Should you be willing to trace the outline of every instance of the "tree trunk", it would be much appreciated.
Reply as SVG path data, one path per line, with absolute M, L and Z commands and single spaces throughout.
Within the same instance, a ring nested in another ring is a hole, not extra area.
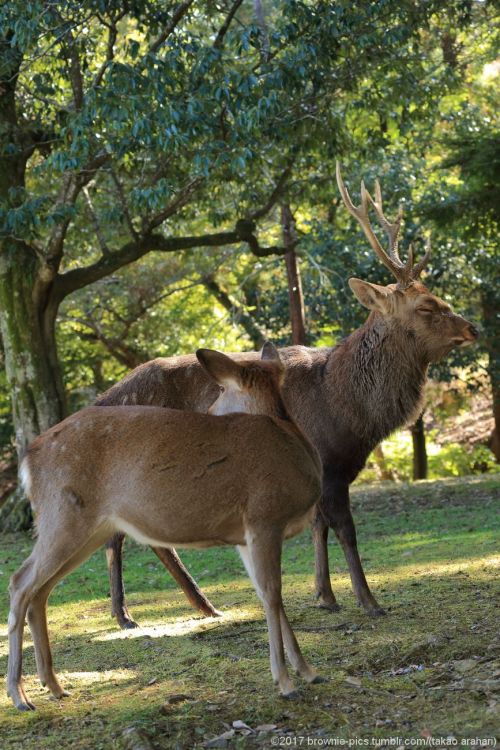
M 34 288 L 37 277 L 37 260 L 33 251 L 23 243 L 5 240 L 0 245 L 0 329 L 4 348 L 6 374 L 11 394 L 17 453 L 20 458 L 29 442 L 65 416 L 65 404 L 62 380 L 58 363 L 54 329 L 55 309 L 48 307 L 41 311 L 35 301 Z M 25 528 L 31 517 L 26 499 L 18 492 L 5 503 L 0 514 L 0 528 L 4 530 L 15 530 Z
M 50 279 L 55 271 L 47 266 L 43 267 L 34 248 L 27 243 L 13 237 L 14 233 L 7 222 L 0 232 L 0 327 L 4 351 L 6 375 L 11 394 L 17 453 L 19 458 L 29 442 L 64 416 L 64 391 L 58 363 L 54 326 L 58 303 L 50 298 Z M 16 47 L 11 47 L 8 38 L 2 38 L 0 43 L 0 205 L 7 217 L 23 198 L 26 163 L 33 151 L 33 139 L 23 120 L 18 121 L 15 98 L 15 90 L 22 54 Z M 26 499 L 18 491 L 4 504 L 0 518 L 0 529 L 25 527 L 30 515 Z
M 57 359 L 54 326 L 55 314 L 47 309 L 40 311 L 33 299 L 37 271 L 35 254 L 25 244 L 6 241 L 0 247 L 0 327 L 4 348 L 7 379 L 11 392 L 17 451 L 19 455 L 36 436 L 63 418 L 65 414 L 64 392 Z
M 250 338 L 255 349 L 260 349 L 266 340 L 266 337 L 257 324 L 252 316 L 224 290 L 220 286 L 213 276 L 207 276 L 203 282 L 205 287 L 230 314 L 234 321 L 244 329 Z
M 395 481 L 394 475 L 391 469 L 387 465 L 386 459 L 381 444 L 380 444 L 375 447 L 373 451 L 373 455 L 378 471 L 381 480 L 386 481 Z
M 283 237 L 283 241 L 286 252 L 284 256 L 287 270 L 288 289 L 290 309 L 290 316 L 292 332 L 292 345 L 305 345 L 307 340 L 304 303 L 300 272 L 297 255 L 295 251 L 295 223 L 289 204 L 283 204 L 281 211 Z
M 487 369 L 491 384 L 492 398 L 492 405 L 494 420 L 494 426 L 490 441 L 490 447 L 497 461 L 500 462 L 500 353 L 498 343 L 500 339 L 500 332 L 499 328 L 500 316 L 499 294 L 496 288 L 490 289 L 483 287 L 481 293 L 482 314 L 484 327 L 483 335 L 485 339 L 485 345 L 488 351 L 488 364 Z
M 413 480 L 426 479 L 428 474 L 428 467 L 426 447 L 425 431 L 422 413 L 411 428 L 413 448 Z

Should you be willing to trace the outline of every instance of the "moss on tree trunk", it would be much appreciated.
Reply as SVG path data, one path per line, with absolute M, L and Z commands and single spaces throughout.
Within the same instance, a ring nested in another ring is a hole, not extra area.
M 4 347 L 6 372 L 12 396 L 13 414 L 18 452 L 22 451 L 31 440 L 64 416 L 64 397 L 55 352 L 54 323 L 46 318 L 52 316 L 45 310 L 39 310 L 33 299 L 33 290 L 36 274 L 36 261 L 30 249 L 20 243 L 2 249 L 0 256 L 0 327 Z
M 54 326 L 58 303 L 51 298 L 51 281 L 55 270 L 43 263 L 28 240 L 16 239 L 8 220 L 0 235 L 0 331 L 4 350 L 6 375 L 11 393 L 17 452 L 20 457 L 29 441 L 65 416 L 64 393 L 57 357 Z M 17 209 L 24 190 L 26 164 L 34 149 L 33 133 L 16 112 L 15 89 L 22 56 L 21 50 L 11 43 L 8 34 L 0 39 L 0 205 L 7 218 L 10 211 Z M 0 529 L 24 529 L 30 520 L 29 504 L 18 490 L 5 503 L 0 514 Z
M 18 456 L 21 456 L 27 444 L 39 434 L 63 418 L 65 411 L 63 386 L 57 359 L 54 325 L 55 311 L 42 306 L 35 301 L 34 287 L 37 277 L 37 259 L 31 248 L 22 243 L 5 240 L 0 246 L 0 329 L 4 348 L 6 372 L 10 390 Z M 12 530 L 25 528 L 30 519 L 29 506 L 21 493 L 17 492 L 4 504 L 0 513 L 0 528 Z

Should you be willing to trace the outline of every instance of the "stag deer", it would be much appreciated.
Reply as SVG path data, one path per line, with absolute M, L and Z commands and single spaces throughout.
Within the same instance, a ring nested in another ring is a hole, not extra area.
M 35 513 L 38 536 L 32 553 L 10 580 L 8 693 L 17 709 L 33 709 L 22 688 L 22 638 L 26 613 L 33 638 L 38 675 L 58 699 L 66 694 L 54 674 L 47 630 L 46 601 L 55 584 L 91 555 L 115 531 L 127 532 L 139 542 L 159 546 L 205 547 L 228 544 L 237 545 L 249 575 L 264 606 L 268 626 L 272 677 L 285 697 L 296 695 L 284 661 L 284 645 L 293 668 L 308 682 L 322 681 L 303 657 L 285 613 L 281 596 L 281 551 L 283 539 L 301 532 L 309 522 L 321 493 L 321 463 L 316 451 L 290 419 L 279 394 L 283 370 L 277 351 L 269 344 L 263 351 L 264 362 L 236 362 L 217 351 L 199 350 L 196 355 L 207 374 L 223 389 L 207 415 L 140 406 L 128 409 L 91 407 L 77 413 L 40 436 L 29 447 L 20 470 Z
M 283 398 L 289 413 L 319 452 L 323 466 L 323 496 L 313 527 L 316 562 L 316 592 L 320 605 L 335 612 L 339 608 L 332 590 L 329 575 L 327 546 L 328 530 L 332 527 L 344 551 L 357 600 L 369 615 L 384 614 L 368 587 L 357 548 L 356 533 L 350 507 L 349 486 L 361 470 L 374 447 L 397 428 L 409 423 L 420 413 L 428 365 L 445 357 L 454 347 L 471 344 L 478 336 L 478 330 L 462 317 L 453 313 L 449 305 L 434 295 L 418 280 L 429 258 L 429 249 L 418 263 L 414 264 L 411 246 L 405 263 L 401 259 L 397 248 L 402 213 L 391 223 L 384 217 L 380 186 L 377 181 L 374 200 L 362 182 L 360 207 L 354 206 L 343 181 L 337 163 L 337 181 L 345 206 L 359 223 L 376 254 L 398 282 L 384 287 L 353 278 L 348 283 L 355 296 L 370 312 L 366 323 L 333 348 L 316 349 L 294 346 L 281 349 L 280 354 L 285 367 Z M 215 388 L 193 356 L 156 359 L 138 367 L 99 398 L 96 404 L 113 405 L 141 403 L 203 412 L 215 396 Z M 108 543 L 114 611 L 122 628 L 135 626 L 125 605 L 120 563 L 123 538 L 121 534 Z M 178 579 L 183 575 L 185 593 L 203 610 L 207 600 L 198 598 L 196 586 L 185 570 L 178 573 Z M 384 250 L 372 228 L 369 217 L 370 206 L 388 237 L 388 253 Z M 169 569 L 175 573 L 176 560 L 168 559 Z

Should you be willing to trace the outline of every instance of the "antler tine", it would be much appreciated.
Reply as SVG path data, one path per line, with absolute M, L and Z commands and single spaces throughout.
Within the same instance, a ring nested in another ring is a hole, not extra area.
M 410 242 L 408 250 L 408 256 L 405 265 L 405 272 L 407 276 L 407 279 L 411 279 L 411 275 L 413 267 L 414 255 L 414 244 Z
M 389 237 L 389 256 L 393 261 L 402 266 L 404 265 L 399 255 L 398 248 L 398 239 L 402 217 L 402 207 L 399 206 L 397 219 L 393 222 L 389 222 L 383 212 L 383 202 L 381 188 L 378 178 L 375 182 L 375 200 L 369 195 L 371 204 L 375 210 L 379 223 Z
M 417 280 L 421 273 L 426 266 L 430 258 L 431 254 L 431 242 L 429 236 L 426 243 L 426 251 L 422 259 L 411 269 L 410 278 L 413 280 Z
M 383 227 L 389 233 L 388 227 L 392 227 L 379 212 L 375 202 L 366 188 L 363 181 L 361 184 L 361 205 L 358 207 L 354 206 L 342 178 L 340 164 L 337 160 L 336 167 L 336 174 L 338 187 L 345 205 L 349 211 L 357 220 L 363 230 L 375 253 L 384 264 L 393 274 L 399 283 L 406 284 L 408 276 L 405 273 L 405 267 L 397 254 L 389 256 L 382 247 L 373 230 L 370 221 L 368 213 L 368 205 L 369 203 L 375 207 L 380 222 L 384 221 Z M 377 199 L 380 194 L 380 187 L 376 188 Z M 399 219 L 397 223 L 397 231 L 399 231 Z
M 336 165 L 336 174 L 337 182 L 341 196 L 346 206 L 351 214 L 357 218 L 359 218 L 358 214 L 359 210 L 354 205 L 351 199 L 347 189 L 341 175 L 340 163 L 337 160 Z

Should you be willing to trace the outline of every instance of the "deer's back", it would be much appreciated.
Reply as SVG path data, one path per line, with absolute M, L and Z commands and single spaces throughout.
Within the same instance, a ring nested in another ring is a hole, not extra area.
M 280 356 L 285 366 L 285 377 L 282 389 L 283 399 L 292 418 L 320 453 L 322 460 L 335 466 L 337 471 L 357 474 L 371 448 L 360 444 L 360 437 L 353 428 L 353 395 L 348 394 L 336 374 L 337 367 L 337 349 L 326 348 L 322 349 L 293 346 L 280 349 Z M 138 367 L 98 398 L 96 405 L 115 405 L 146 404 L 193 411 L 205 412 L 218 396 L 218 386 L 213 383 L 192 354 L 178 357 L 158 358 Z M 260 359 L 257 352 L 231 354 L 234 359 Z

